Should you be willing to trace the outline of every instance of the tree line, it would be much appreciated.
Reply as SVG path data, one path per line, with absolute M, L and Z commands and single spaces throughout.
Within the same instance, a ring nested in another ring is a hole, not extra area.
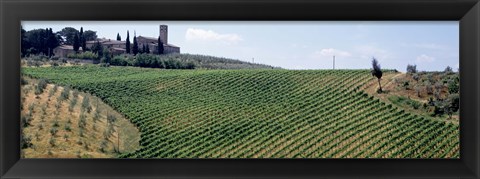
M 83 31 L 83 26 L 78 30 L 72 27 L 66 27 L 61 30 L 57 32 L 53 32 L 52 28 L 40 29 L 36 29 L 28 31 L 24 30 L 22 26 L 21 31 L 21 56 L 23 57 L 31 55 L 45 55 L 49 57 L 53 56 L 53 49 L 61 45 L 72 45 L 77 52 L 81 46 L 84 51 L 88 50 L 86 47 L 86 41 L 96 40 L 97 36 L 96 32 L 91 30 Z

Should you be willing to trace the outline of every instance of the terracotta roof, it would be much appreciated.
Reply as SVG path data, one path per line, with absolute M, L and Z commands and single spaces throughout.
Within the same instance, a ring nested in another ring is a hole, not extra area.
M 151 40 L 153 40 L 157 41 L 158 39 L 159 38 L 149 37 L 139 36 L 136 38 L 143 38 Z
M 127 42 L 123 41 L 119 41 L 114 40 L 110 41 L 106 41 L 101 44 L 124 44 Z

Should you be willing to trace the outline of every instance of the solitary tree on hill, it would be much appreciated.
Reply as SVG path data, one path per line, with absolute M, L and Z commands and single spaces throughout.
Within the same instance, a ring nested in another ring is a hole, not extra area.
M 158 38 L 158 54 L 163 54 L 164 52 L 163 42 L 161 40 L 160 35 Z
M 127 31 L 126 43 L 126 47 L 125 50 L 126 48 L 126 53 L 129 54 L 130 52 L 130 44 L 129 35 L 129 31 Z
M 117 33 L 117 39 L 116 37 L 117 41 L 121 41 L 121 35 L 120 37 L 119 33 Z
M 371 70 L 372 76 L 375 76 L 378 80 L 379 88 L 377 92 L 380 93 L 383 91 L 381 85 L 380 81 L 383 74 L 383 73 L 381 69 L 380 64 L 378 62 L 374 57 L 372 60 L 372 67 L 373 69 Z

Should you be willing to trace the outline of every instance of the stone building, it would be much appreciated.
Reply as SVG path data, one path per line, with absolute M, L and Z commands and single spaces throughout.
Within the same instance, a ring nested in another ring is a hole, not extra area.
M 94 41 L 86 41 L 86 49 L 91 49 L 94 44 L 98 41 L 103 47 L 107 47 L 113 55 L 117 55 L 122 54 L 126 52 L 126 41 L 120 41 L 102 38 L 103 39 L 98 39 Z M 175 53 L 180 53 L 180 47 L 168 43 L 168 25 L 160 25 L 159 30 L 159 34 L 161 42 L 162 41 L 164 49 L 164 54 Z M 137 43 L 140 50 L 143 48 L 143 45 L 148 46 L 150 53 L 158 54 L 158 37 L 149 37 L 139 36 L 135 39 L 137 39 Z M 54 49 L 55 56 L 63 57 L 67 57 L 68 53 L 74 53 L 73 46 L 69 45 L 63 45 Z M 130 47 L 133 48 L 133 39 L 132 37 Z
M 164 54 L 175 53 L 180 53 L 180 47 L 176 46 L 172 44 L 168 43 L 168 26 L 166 25 L 160 25 L 159 32 L 160 39 L 163 44 L 164 50 Z M 143 46 L 143 45 L 148 46 L 151 52 L 157 54 L 158 52 L 158 37 L 150 37 L 138 36 L 137 38 L 137 42 L 140 48 L 144 47 Z
M 60 57 L 67 57 L 68 54 L 75 53 L 74 49 L 73 51 L 73 46 L 69 45 L 61 45 L 53 49 L 53 52 L 55 56 Z M 80 52 L 82 52 L 82 48 L 80 46 L 79 51 Z

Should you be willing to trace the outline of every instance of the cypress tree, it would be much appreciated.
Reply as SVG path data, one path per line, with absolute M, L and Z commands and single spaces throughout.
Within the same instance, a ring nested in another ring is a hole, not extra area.
M 381 69 L 380 65 L 376 59 L 374 57 L 372 60 L 372 68 L 371 72 L 372 76 L 373 76 L 377 77 L 379 86 L 379 90 L 378 88 L 377 93 L 379 93 L 383 92 L 380 81 L 382 77 L 383 73 Z
M 158 54 L 163 54 L 164 52 L 163 42 L 161 40 L 160 35 L 158 38 Z
M 30 47 L 30 44 L 26 36 L 26 32 L 23 28 L 23 26 L 21 26 L 21 56 L 23 57 L 27 55 L 27 49 L 31 48 Z
M 59 45 L 59 41 L 51 28 L 50 27 L 47 31 L 46 39 L 46 43 L 47 53 L 49 56 L 50 58 L 53 54 L 53 49 Z
M 121 38 L 118 32 L 117 34 L 117 41 L 121 41 Z
M 145 53 L 146 52 L 146 48 L 145 44 L 143 44 L 142 51 L 142 53 Z
M 126 48 L 126 53 L 129 54 L 130 52 L 130 44 L 129 35 L 129 31 L 127 31 L 126 43 L 126 47 L 125 50 Z
M 73 48 L 75 52 L 78 52 L 80 46 L 80 42 L 79 35 L 77 32 L 74 37 L 74 39 Z
M 149 46 L 147 44 L 146 47 L 145 53 L 150 53 Z
M 84 27 L 81 27 L 79 36 L 80 42 L 80 46 L 81 46 L 83 51 L 87 50 L 86 49 L 86 38 L 84 37 L 83 28 Z
M 138 44 L 136 38 L 136 37 L 134 34 L 133 41 L 133 45 L 132 52 L 134 55 L 138 54 L 139 48 L 138 49 Z

